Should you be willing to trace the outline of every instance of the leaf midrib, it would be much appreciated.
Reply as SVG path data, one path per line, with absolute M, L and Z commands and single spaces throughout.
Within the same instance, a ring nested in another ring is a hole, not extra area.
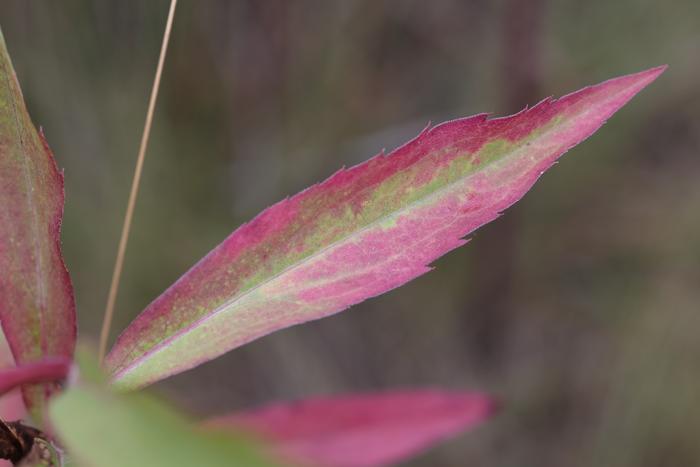
M 528 142 L 532 143 L 545 137 L 553 130 L 551 128 L 541 132 L 534 140 L 529 140 L 525 137 L 514 143 L 513 147 L 500 158 L 494 159 L 481 166 L 479 170 L 474 171 L 447 184 L 403 207 L 379 217 L 365 226 L 333 242 L 327 246 L 296 262 L 265 280 L 238 295 L 233 297 L 220 305 L 210 313 L 198 319 L 172 335 L 162 340 L 135 359 L 128 365 L 113 375 L 112 382 L 118 381 L 122 377 L 140 366 L 173 342 L 194 331 L 209 320 L 233 307 L 257 290 L 274 281 L 288 272 L 312 261 L 326 252 L 336 247 L 340 244 L 347 242 L 349 238 L 356 236 L 388 220 L 393 217 L 397 217 L 419 205 L 428 203 L 431 199 L 440 197 L 444 193 L 448 191 L 456 185 L 476 175 L 493 169 L 509 159 Z M 547 122 L 532 132 L 540 130 L 552 121 L 555 116 Z M 566 122 L 560 120 L 560 124 L 552 127 L 559 127 Z M 438 126 L 428 130 L 432 133 Z

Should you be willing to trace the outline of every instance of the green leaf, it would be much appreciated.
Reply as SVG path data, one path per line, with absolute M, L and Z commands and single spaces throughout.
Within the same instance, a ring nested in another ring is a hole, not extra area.
M 264 467 L 280 465 L 265 453 L 258 442 L 247 435 L 202 428 L 167 404 L 152 396 L 143 393 L 123 395 L 115 393 L 94 379 L 102 379 L 97 374 L 94 364 L 85 362 L 82 357 L 81 372 L 93 381 L 82 381 L 53 400 L 50 406 L 51 420 L 59 439 L 68 453 L 67 457 L 80 465 L 95 467 L 191 467 L 196 466 L 219 467 Z

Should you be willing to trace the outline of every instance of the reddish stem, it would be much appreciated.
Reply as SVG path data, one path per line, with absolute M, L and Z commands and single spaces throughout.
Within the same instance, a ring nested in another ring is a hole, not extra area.
M 64 380 L 67 376 L 71 367 L 71 360 L 63 357 L 49 357 L 33 362 L 24 364 L 16 367 L 0 369 L 0 396 L 22 385 L 29 384 L 45 383 Z

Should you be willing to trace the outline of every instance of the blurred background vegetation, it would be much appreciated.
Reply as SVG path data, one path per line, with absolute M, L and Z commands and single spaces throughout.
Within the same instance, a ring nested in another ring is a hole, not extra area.
M 328 176 L 342 165 L 352 165 L 415 136 L 426 124 L 486 111 L 500 115 L 614 76 L 668 62 L 670 69 L 584 145 L 572 151 L 502 218 L 476 233 L 469 245 L 436 262 L 437 270 L 408 285 L 337 316 L 270 335 L 197 369 L 158 384 L 155 389 L 199 415 L 314 394 L 423 385 L 469 388 L 498 394 L 505 409 L 494 421 L 408 464 L 412 466 L 636 467 L 700 465 L 700 193 L 700 2 L 689 0 L 376 1 L 180 0 L 119 301 L 113 337 L 153 298 L 241 223 L 274 202 Z M 96 340 L 167 9 L 167 1 L 2 0 L 0 21 L 34 121 L 43 127 L 66 177 L 67 203 L 63 230 L 65 255 L 75 283 L 82 336 Z

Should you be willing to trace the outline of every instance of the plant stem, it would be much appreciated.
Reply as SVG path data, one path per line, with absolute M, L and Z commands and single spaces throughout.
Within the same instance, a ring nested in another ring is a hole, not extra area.
M 143 132 L 132 182 L 131 189 L 123 225 L 114 268 L 100 335 L 99 348 L 99 361 L 102 362 L 104 358 L 116 301 L 124 260 L 136 199 L 138 195 L 139 186 L 155 108 L 162 74 L 163 66 L 171 33 L 177 0 L 171 0 L 169 11 L 152 89 Z

